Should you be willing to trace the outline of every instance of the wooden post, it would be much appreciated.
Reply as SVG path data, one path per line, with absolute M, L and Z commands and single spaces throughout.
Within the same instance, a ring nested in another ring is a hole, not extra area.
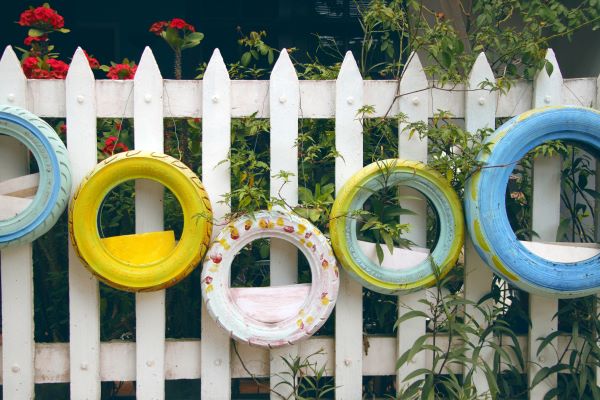
M 422 121 L 427 125 L 429 110 L 429 97 L 428 82 L 417 54 L 412 52 L 400 83 L 400 100 L 399 107 L 401 112 L 407 115 L 407 123 Z M 402 216 L 401 222 L 410 224 L 410 231 L 403 235 L 407 239 L 412 240 L 417 246 L 425 247 L 427 230 L 426 225 L 427 202 L 424 196 L 412 188 L 400 188 L 400 195 L 413 196 L 419 199 L 404 199 L 401 205 L 417 214 Z M 403 122 L 399 126 L 399 158 L 427 163 L 427 137 L 421 138 L 416 135 L 409 139 L 409 132 L 402 132 L 407 125 Z M 405 321 L 398 327 L 397 336 L 397 358 L 412 347 L 415 341 L 426 333 L 426 322 L 424 318 L 418 317 Z M 424 305 L 418 301 L 426 297 L 426 290 L 405 295 L 398 297 L 398 317 L 402 317 L 407 311 L 416 310 L 426 311 Z M 419 368 L 425 368 L 425 352 L 420 352 L 414 357 L 409 365 L 401 366 L 397 373 L 396 382 L 398 390 L 409 385 L 413 381 L 405 381 L 404 378 L 412 371 Z
M 478 90 L 480 83 L 486 81 L 494 82 L 495 78 L 483 51 L 478 57 L 469 75 L 468 90 L 465 95 L 465 129 L 473 135 L 479 129 L 490 128 L 495 130 L 495 115 L 497 103 L 497 96 L 495 92 L 483 89 Z M 470 301 L 477 302 L 490 291 L 493 274 L 491 270 L 479 256 L 468 234 L 465 237 L 465 274 L 464 278 L 465 292 L 465 298 Z M 473 382 L 479 394 L 489 392 L 489 386 L 483 370 L 477 370 L 473 376 Z M 485 330 L 485 318 L 474 306 L 467 306 L 467 312 L 473 320 L 477 322 L 481 328 Z M 478 362 L 490 364 L 492 360 L 492 352 L 490 348 L 486 348 L 481 351 Z M 473 337 L 472 341 L 478 341 L 479 337 Z
M 100 399 L 100 352 L 99 289 L 97 280 L 82 264 L 71 244 L 69 250 L 69 301 L 70 323 L 70 392 L 72 399 Z M 72 60 L 66 80 L 66 106 L 67 116 L 66 121 L 70 134 L 67 134 L 67 143 L 72 169 L 72 194 L 76 191 L 84 176 L 95 167 L 97 161 L 95 80 L 86 57 L 82 49 L 78 48 Z
M 216 48 L 210 60 L 203 79 L 202 104 L 203 123 L 202 140 L 202 180 L 211 201 L 215 223 L 213 227 L 213 239 L 223 227 L 224 217 L 230 211 L 230 205 L 221 203 L 222 196 L 231 191 L 230 174 L 230 164 L 220 162 L 229 158 L 229 153 L 231 137 L 231 84 L 226 67 L 219 51 Z M 226 399 L 231 397 L 230 342 L 230 337 L 212 320 L 203 302 L 201 321 L 201 398 L 206 399 Z
M 559 155 L 551 157 L 538 157 L 534 162 L 533 185 L 532 228 L 539 236 L 536 240 L 554 242 L 560 221 L 560 191 L 561 159 Z M 537 352 L 540 344 L 539 338 L 547 336 L 558 329 L 558 320 L 554 316 L 558 310 L 558 300 L 531 294 L 529 300 L 531 321 L 532 325 L 529 332 L 529 384 L 542 367 L 550 367 L 556 364 L 557 360 L 556 355 L 552 348 L 556 345 L 556 339 L 553 346 L 548 346 L 537 356 Z M 544 68 L 539 72 L 534 82 L 534 91 L 533 108 L 562 104 L 562 76 L 553 51 L 549 49 L 545 58 L 554 65 L 552 75 L 548 75 Z M 530 400 L 542 399 L 546 392 L 557 385 L 557 376 L 553 374 L 530 391 Z
M 136 396 L 141 399 L 162 400 L 165 395 L 164 390 L 165 371 L 164 367 L 165 349 L 165 289 L 152 292 L 136 293 Z M 134 149 L 163 153 L 164 140 L 163 127 L 163 80 L 151 50 L 146 47 L 141 58 L 134 80 Z M 160 183 L 144 180 L 137 180 L 135 184 L 136 233 L 163 231 L 163 204 L 164 188 Z
M 352 399 L 361 397 L 362 389 L 362 361 L 363 357 L 362 316 L 362 286 L 352 278 L 340 267 L 340 288 L 336 308 L 335 332 L 336 336 L 335 345 L 335 399 Z M 345 57 L 336 82 L 335 129 L 335 145 L 340 157 L 336 158 L 335 171 L 335 184 L 337 193 L 346 181 L 363 167 L 363 148 L 362 123 L 357 115 L 358 110 L 363 106 L 363 81 L 352 53 L 348 52 Z
M 296 142 L 298 135 L 299 89 L 298 79 L 293 65 L 286 49 L 283 49 L 272 71 L 269 84 L 270 114 L 270 164 L 271 170 L 270 195 L 277 198 L 281 196 L 289 206 L 295 206 L 298 201 L 298 160 Z M 298 282 L 298 273 L 297 262 L 298 252 L 296 247 L 280 239 L 271 239 L 270 246 L 270 278 L 271 286 L 293 284 Z M 275 387 L 286 376 L 281 374 L 286 371 L 287 367 L 282 357 L 288 358 L 298 356 L 298 345 L 293 345 L 271 350 L 270 359 L 271 388 Z M 279 385 L 276 391 L 285 396 L 293 395 L 292 388 L 286 385 Z M 285 185 L 283 179 L 272 177 L 281 171 L 285 171 L 293 174 Z M 279 395 L 271 392 L 271 400 L 280 399 Z
M 3 398 L 17 400 L 34 398 L 34 325 L 33 278 L 32 244 L 26 244 L 20 246 L 1 249 L 0 254 L 2 297 L 2 340 Z M 26 94 L 27 90 L 27 81 L 22 71 L 21 66 L 12 48 L 7 46 L 0 61 L 0 98 L 2 103 L 27 108 Z M 2 136 L 0 140 L 0 181 L 27 174 L 29 169 L 28 151 L 25 146 L 13 138 Z

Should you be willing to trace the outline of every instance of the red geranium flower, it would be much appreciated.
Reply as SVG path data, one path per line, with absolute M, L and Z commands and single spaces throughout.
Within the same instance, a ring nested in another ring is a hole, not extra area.
M 57 79 L 65 79 L 68 71 L 69 65 L 62 61 L 52 58 L 51 58 L 46 61 L 50 67 L 51 77 Z
M 23 70 L 25 74 L 28 78 L 30 78 L 33 70 L 34 69 L 38 67 L 38 63 L 39 61 L 37 57 L 34 57 L 30 56 L 23 60 L 22 64 Z
M 118 138 L 114 136 L 110 136 L 105 140 L 105 144 L 102 150 L 101 150 L 104 154 L 109 155 L 120 152 L 124 152 L 129 150 L 127 146 L 123 143 L 118 143 Z
M 52 30 L 64 28 L 64 18 L 58 14 L 55 10 L 46 5 L 35 8 L 30 8 L 22 13 L 19 20 L 19 25 L 37 28 L 44 30 Z
M 120 79 L 125 80 L 129 79 L 133 79 L 137 69 L 137 65 L 134 64 L 132 65 L 124 63 L 122 64 L 116 64 L 110 67 L 107 73 L 107 77 L 114 80 Z
M 34 42 L 44 42 L 48 40 L 48 35 L 44 34 L 45 35 L 35 37 L 33 36 L 29 36 L 24 40 L 24 44 L 31 47 Z
M 84 49 L 84 53 L 89 63 L 91 69 L 96 69 L 100 68 L 100 64 L 98 60 L 92 56 L 90 56 Z
M 54 58 L 44 59 L 37 57 L 29 56 L 22 63 L 23 70 L 27 78 L 34 79 L 65 79 L 69 68 L 68 64 Z
M 185 29 L 190 31 L 193 32 L 195 31 L 195 28 L 182 19 L 178 18 L 173 18 L 170 22 L 169 27 L 177 29 Z
M 165 31 L 170 28 L 181 30 L 186 30 L 190 32 L 195 32 L 195 28 L 193 25 L 189 24 L 184 20 L 180 18 L 174 18 L 169 21 L 159 21 L 152 24 L 149 31 L 159 36 Z
M 155 35 L 160 35 L 160 34 L 163 30 L 163 29 L 169 25 L 168 22 L 164 21 L 160 21 L 152 24 L 149 30 L 151 32 L 157 34 Z

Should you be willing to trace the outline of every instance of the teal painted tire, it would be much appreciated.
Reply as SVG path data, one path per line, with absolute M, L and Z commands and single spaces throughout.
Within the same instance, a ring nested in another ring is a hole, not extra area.
M 489 139 L 491 153 L 479 155 L 479 160 L 490 166 L 507 166 L 505 167 L 483 168 L 468 180 L 465 192 L 465 208 L 469 233 L 477 251 L 490 268 L 501 277 L 527 292 L 554 297 L 565 298 L 580 297 L 600 292 L 600 254 L 580 262 L 564 263 L 549 261 L 531 252 L 522 245 L 513 232 L 506 214 L 505 195 L 509 177 L 516 163 L 525 156 L 527 152 L 547 141 L 560 140 L 579 143 L 596 154 L 600 154 L 600 112 L 580 107 L 564 106 L 531 110 L 513 118 L 497 129 Z
M 332 208 L 330 220 L 330 232 L 333 249 L 338 260 L 347 272 L 364 286 L 379 293 L 388 294 L 404 294 L 435 285 L 436 278 L 445 276 L 455 264 L 462 248 L 464 237 L 464 219 L 460 202 L 455 192 L 443 177 L 432 169 L 421 163 L 396 159 L 390 159 L 373 163 L 365 167 L 347 181 L 338 194 Z M 440 222 L 439 239 L 430 257 L 413 267 L 398 269 L 385 269 L 369 258 L 360 250 L 357 239 L 357 219 L 347 217 L 350 212 L 362 209 L 364 203 L 374 191 L 381 190 L 383 178 L 389 186 L 401 185 L 415 189 L 427 197 L 437 212 Z
M 45 233 L 54 225 L 66 207 L 71 189 L 71 179 L 70 164 L 67 151 L 54 129 L 39 117 L 21 108 L 9 106 L 0 106 L 0 133 L 14 138 L 24 144 L 33 155 L 37 162 L 40 176 L 38 190 L 31 204 L 22 211 L 13 217 L 0 221 L 0 248 L 19 245 L 31 242 Z

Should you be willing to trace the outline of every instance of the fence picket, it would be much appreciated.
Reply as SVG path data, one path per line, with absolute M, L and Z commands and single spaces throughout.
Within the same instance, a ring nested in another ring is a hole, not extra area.
M 0 251 L 2 306 L 2 332 L 3 350 L 2 354 L 3 382 L 3 398 L 19 400 L 34 398 L 34 321 L 32 244 L 26 244 L 15 247 L 7 248 Z M 0 98 L 3 103 L 26 108 L 27 81 L 12 47 L 7 46 L 0 60 Z M 0 170 L 0 181 L 27 174 L 29 170 L 28 152 L 22 144 L 11 138 L 3 136 L 0 139 L 0 158 L 3 162 L 3 166 Z
M 99 399 L 101 394 L 100 385 L 100 318 L 98 281 L 82 264 L 71 245 L 69 249 L 69 301 L 70 323 L 70 394 L 72 399 Z M 78 48 L 72 60 L 66 80 L 66 123 L 71 134 L 67 134 L 67 144 L 72 168 L 73 194 L 86 174 L 96 166 L 97 158 L 95 80 L 86 57 L 82 49 Z
M 468 83 L 468 90 L 465 96 L 465 127 L 468 132 L 474 133 L 479 129 L 490 128 L 495 130 L 495 115 L 497 103 L 497 97 L 496 92 L 480 88 L 480 84 L 486 81 L 495 82 L 495 78 L 483 51 L 478 57 L 470 73 Z M 493 274 L 491 270 L 479 256 L 469 236 L 465 236 L 465 274 L 464 278 L 465 298 L 470 301 L 477 302 L 490 291 Z M 482 370 L 477 370 L 473 376 L 473 382 L 479 393 L 485 393 L 490 389 L 486 379 L 485 374 Z M 485 316 L 475 307 L 467 305 L 467 312 L 476 322 L 480 327 L 485 328 Z M 492 361 L 492 353 L 490 348 L 484 348 L 480 354 L 480 360 L 488 363 Z M 472 340 L 478 340 L 474 336 Z M 485 303 L 480 306 L 485 307 Z
M 230 212 L 230 205 L 221 203 L 223 194 L 227 193 L 231 190 L 229 162 L 218 164 L 229 157 L 231 134 L 231 84 L 227 69 L 217 48 L 209 61 L 203 80 L 202 103 L 203 126 L 202 131 L 202 180 L 211 201 L 215 223 L 213 227 L 213 238 L 222 229 L 223 217 Z M 206 399 L 224 399 L 231 398 L 230 337 L 212 320 L 203 302 L 202 306 L 201 327 L 201 398 Z
M 344 339 L 335 341 L 335 399 L 350 399 L 359 398 L 362 391 L 363 332 L 362 311 L 362 286 L 348 275 L 344 270 L 340 267 L 340 288 L 336 306 L 335 321 L 335 331 L 337 336 Z M 357 111 L 363 106 L 363 81 L 355 60 L 351 52 L 347 52 L 341 67 L 336 83 L 335 116 L 335 143 L 336 149 L 339 154 L 335 163 L 335 184 L 337 193 L 349 178 L 363 167 L 363 149 L 362 122 L 357 115 Z
M 136 293 L 136 396 L 141 399 L 161 400 L 165 397 L 164 388 L 165 370 L 164 366 L 165 354 L 165 289 L 152 292 Z M 142 55 L 134 80 L 133 106 L 134 120 L 134 149 L 162 153 L 164 144 L 163 119 L 163 81 L 157 64 L 150 48 L 146 47 Z M 135 180 L 136 233 L 163 231 L 163 203 L 164 189 L 160 183 L 144 180 Z
M 271 174 L 270 187 L 270 195 L 277 198 L 281 197 L 289 206 L 295 206 L 298 201 L 298 154 L 296 144 L 298 133 L 299 84 L 296 72 L 286 49 L 283 48 L 271 74 L 269 88 L 270 112 L 270 170 Z M 298 282 L 297 251 L 296 247 L 280 239 L 272 238 L 270 244 L 270 280 L 271 286 L 293 284 Z M 298 344 L 277 349 L 270 350 L 270 363 L 271 387 L 273 388 L 286 377 L 282 374 L 287 368 L 281 357 L 294 357 L 298 355 Z M 292 395 L 292 387 L 285 385 L 278 385 L 276 391 L 286 397 Z M 290 172 L 294 175 L 289 177 L 287 183 L 281 178 L 273 177 L 281 171 Z M 281 397 L 272 391 L 271 399 L 275 400 Z
M 533 184 L 532 229 L 540 236 L 534 240 L 555 242 L 557 230 L 560 222 L 560 205 L 561 157 L 557 155 L 552 157 L 539 157 L 534 161 Z M 543 367 L 550 367 L 557 362 L 556 354 L 551 348 L 556 345 L 556 340 L 538 355 L 539 338 L 546 336 L 558 329 L 558 320 L 554 316 L 558 310 L 558 299 L 529 294 L 530 314 L 533 322 L 529 332 L 529 380 L 530 384 L 539 370 Z M 562 76 L 553 51 L 549 48 L 545 58 L 552 63 L 554 68 L 552 73 L 549 77 L 545 69 L 539 72 L 534 82 L 534 91 L 533 108 L 562 104 Z M 532 400 L 542 399 L 547 391 L 556 386 L 557 380 L 556 374 L 552 374 L 545 380 L 530 390 L 530 396 Z
M 412 53 L 409 57 L 409 62 L 403 74 L 400 84 L 400 93 L 399 108 L 401 113 L 405 114 L 409 123 L 421 121 L 428 123 L 429 106 L 429 98 L 427 89 L 429 85 L 420 60 L 416 53 Z M 416 190 L 404 187 L 399 190 L 400 195 L 416 197 L 402 200 L 402 206 L 417 214 L 402 216 L 401 222 L 410 224 L 410 231 L 402 235 L 407 239 L 412 240 L 418 247 L 426 247 L 426 223 L 427 203 L 424 197 Z M 403 132 L 407 123 L 399 123 L 399 158 L 427 163 L 427 137 L 421 138 L 416 135 L 409 139 L 409 132 Z M 397 329 L 397 357 L 401 356 L 405 351 L 409 350 L 417 339 L 426 333 L 426 322 L 424 318 L 418 317 L 404 321 Z M 423 290 L 398 297 L 398 317 L 402 317 L 407 311 L 414 310 L 425 311 L 425 306 L 418 301 L 426 296 L 427 291 Z M 420 352 L 411 359 L 411 363 L 400 367 L 396 376 L 398 389 L 408 386 L 413 380 L 404 380 L 409 373 L 418 368 L 425 368 L 425 352 Z

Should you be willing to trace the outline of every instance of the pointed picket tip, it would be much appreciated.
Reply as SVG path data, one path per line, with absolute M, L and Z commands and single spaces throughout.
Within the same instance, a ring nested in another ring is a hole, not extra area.
M 0 70 L 2 76 L 11 75 L 13 80 L 16 77 L 26 79 L 22 69 L 21 64 L 17 56 L 12 47 L 13 46 L 7 45 L 0 60 Z
M 152 51 L 150 47 L 146 46 L 141 57 L 139 64 L 134 77 L 134 81 L 145 78 L 147 76 L 162 78 L 158 65 Z
M 87 58 L 82 48 L 78 47 L 75 52 L 73 56 L 72 60 L 70 64 L 66 79 L 68 81 L 79 78 L 85 78 L 90 80 L 94 80 L 94 76 L 90 66 Z
M 401 81 L 401 87 L 410 85 L 411 88 L 418 87 L 423 88 L 428 86 L 428 82 L 422 64 L 418 55 L 416 52 L 412 52 L 409 56 L 407 65 L 406 65 Z
M 338 81 L 343 80 L 363 80 L 359 70 L 358 65 L 351 51 L 347 51 L 345 55 L 344 59 L 340 68 L 340 71 L 337 78 Z
M 470 87 L 476 86 L 480 83 L 486 80 L 486 79 L 493 82 L 495 79 L 493 72 L 490 65 L 484 52 L 481 52 L 478 56 L 469 74 L 469 81 Z
M 289 56 L 287 49 L 283 48 L 275 64 L 271 73 L 271 79 L 276 78 L 293 79 L 297 80 L 297 74 L 294 66 Z
M 230 79 L 228 71 L 221 54 L 219 50 L 215 49 L 210 59 L 204 74 L 204 79 L 205 81 L 208 77 L 213 78 L 218 77 L 225 78 L 228 80 Z

